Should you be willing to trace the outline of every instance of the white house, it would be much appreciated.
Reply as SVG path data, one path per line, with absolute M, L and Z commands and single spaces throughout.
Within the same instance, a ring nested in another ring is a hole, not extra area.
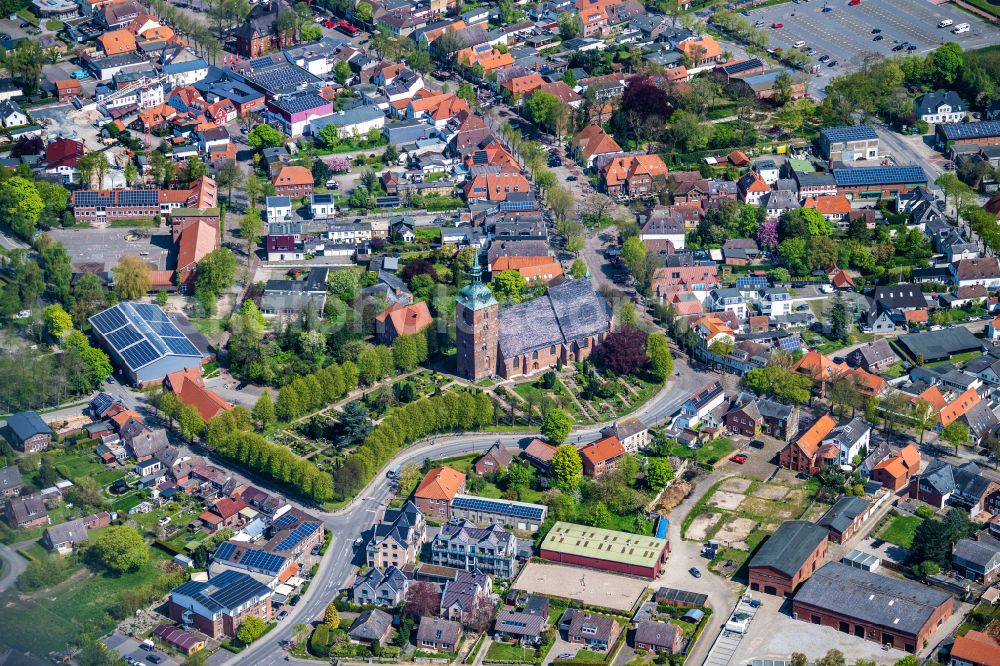
M 183 62 L 166 64 L 163 68 L 163 72 L 173 87 L 181 87 L 194 84 L 202 80 L 207 77 L 209 70 L 209 65 L 202 59 L 196 59 Z
M 753 167 L 768 186 L 773 187 L 777 182 L 779 178 L 779 169 L 774 160 L 768 159 L 764 159 L 754 162 Z
M 867 450 L 871 437 L 871 426 L 859 417 L 855 417 L 845 424 L 838 426 L 831 431 L 827 438 L 823 440 L 822 445 L 832 444 L 838 447 L 840 452 L 839 463 L 843 465 L 850 465 L 856 456 L 860 454 L 862 450 Z
M 335 217 L 336 213 L 336 208 L 334 204 L 334 197 L 330 194 L 312 194 L 310 198 L 309 208 L 313 218 L 319 219 Z
M 792 314 L 792 299 L 790 294 L 787 289 L 775 287 L 764 289 L 760 291 L 759 301 L 761 313 L 773 317 Z
M 278 223 L 292 218 L 292 212 L 291 199 L 287 196 L 268 196 L 266 199 L 266 207 L 265 211 L 266 217 L 268 223 Z
M 982 285 L 990 289 L 1000 287 L 1000 261 L 995 257 L 981 257 L 983 258 L 964 259 L 950 265 L 954 283 L 959 287 L 977 285 Z
M 914 106 L 914 113 L 920 119 L 930 124 L 941 123 L 954 123 L 961 122 L 967 114 L 967 108 L 965 102 L 953 91 L 938 91 L 924 94 L 915 99 Z
M 674 424 L 675 428 L 688 428 L 695 427 L 701 423 L 717 408 L 725 402 L 725 393 L 720 381 L 714 381 L 697 393 L 692 395 L 682 406 L 680 414 Z
M 330 125 L 337 127 L 340 138 L 347 138 L 357 136 L 363 136 L 373 129 L 381 130 L 385 124 L 386 116 L 379 110 L 371 106 L 360 106 L 353 109 L 337 112 L 332 115 L 317 119 L 311 120 L 311 132 L 315 136 L 321 128 Z
M 1000 315 L 989 322 L 986 331 L 986 336 L 988 340 L 995 343 L 1000 341 Z
M 710 291 L 704 302 L 704 306 L 710 311 L 722 311 L 733 312 L 740 321 L 747 319 L 747 307 L 746 302 L 741 292 L 735 288 L 717 288 Z
M 647 219 L 641 226 L 640 237 L 641 241 L 669 241 L 676 252 L 685 249 L 685 225 L 683 217 L 679 212 L 669 210 L 667 206 L 657 206 L 652 211 Z
M 335 223 L 327 225 L 326 236 L 327 239 L 337 244 L 360 244 L 372 239 L 372 233 L 371 226 L 365 223 Z
M 9 99 L 0 101 L 0 123 L 5 127 L 15 127 L 28 124 L 28 116 L 22 111 L 17 103 Z

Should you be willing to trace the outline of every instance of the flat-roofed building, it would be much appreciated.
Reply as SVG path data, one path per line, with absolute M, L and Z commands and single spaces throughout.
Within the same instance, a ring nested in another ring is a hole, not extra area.
M 657 577 L 666 561 L 669 548 L 667 539 L 638 535 L 606 529 L 561 522 L 556 522 L 540 546 L 540 557 L 551 561 L 652 578 Z

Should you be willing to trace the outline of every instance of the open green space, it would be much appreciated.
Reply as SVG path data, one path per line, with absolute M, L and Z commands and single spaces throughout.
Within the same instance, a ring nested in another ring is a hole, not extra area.
M 136 571 L 119 576 L 96 574 L 80 564 L 74 565 L 75 569 L 66 580 L 52 587 L 30 594 L 22 594 L 12 587 L 0 595 L 0 645 L 39 655 L 46 655 L 51 651 L 64 650 L 82 633 L 101 633 L 115 626 L 107 611 L 116 601 L 121 592 L 153 583 L 160 574 L 160 565 L 171 557 L 157 549 L 151 549 L 149 560 Z
M 912 546 L 913 540 L 917 529 L 923 520 L 917 516 L 901 515 L 893 518 L 885 528 L 879 533 L 878 537 L 884 540 L 908 549 Z
M 695 451 L 695 457 L 698 462 L 702 464 L 711 465 L 730 454 L 734 450 L 734 446 L 728 438 L 719 438 L 705 443 Z

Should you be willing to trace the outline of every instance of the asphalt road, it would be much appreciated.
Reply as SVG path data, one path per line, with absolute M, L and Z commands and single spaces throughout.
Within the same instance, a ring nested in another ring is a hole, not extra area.
M 14 583 L 27 566 L 25 559 L 16 553 L 13 549 L 6 545 L 0 543 L 0 560 L 2 560 L 2 569 L 0 569 L 0 591 L 4 591 Z

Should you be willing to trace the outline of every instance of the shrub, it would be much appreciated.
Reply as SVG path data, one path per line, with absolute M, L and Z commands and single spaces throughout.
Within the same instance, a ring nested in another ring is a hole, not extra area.
M 316 628 L 310 638 L 309 643 L 309 652 L 314 655 L 323 658 L 328 657 L 330 652 L 329 647 L 329 628 L 324 624 L 319 624 Z

